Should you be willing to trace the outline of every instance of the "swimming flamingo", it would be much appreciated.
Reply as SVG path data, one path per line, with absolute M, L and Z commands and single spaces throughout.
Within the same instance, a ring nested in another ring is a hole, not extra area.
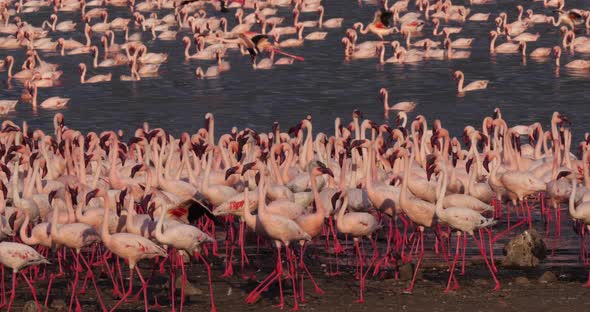
M 489 82 L 489 80 L 477 80 L 470 83 L 466 86 L 465 87 L 463 86 L 464 82 L 464 76 L 463 72 L 458 70 L 459 71 L 455 71 L 454 76 L 454 80 L 458 81 L 458 85 L 457 89 L 459 94 L 466 92 L 479 90 L 486 89 Z
M 112 73 L 111 73 L 104 75 L 96 75 L 87 79 L 86 76 L 87 67 L 84 63 L 80 63 L 79 65 L 79 69 L 81 73 L 80 79 L 80 83 L 84 84 L 91 83 L 107 82 L 111 81 L 112 77 Z

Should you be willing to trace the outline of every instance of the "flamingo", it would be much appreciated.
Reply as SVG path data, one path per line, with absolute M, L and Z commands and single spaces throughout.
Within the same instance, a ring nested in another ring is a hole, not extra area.
M 164 249 L 150 240 L 141 236 L 129 233 L 116 233 L 111 235 L 109 231 L 109 226 L 107 222 L 103 222 L 100 234 L 100 238 L 105 246 L 114 254 L 121 258 L 125 259 L 128 263 L 130 274 L 128 291 L 122 297 L 111 309 L 111 311 L 115 310 L 118 306 L 124 302 L 133 290 L 133 272 L 136 271 L 142 284 L 142 289 L 144 297 L 145 311 L 148 312 L 147 289 L 147 284 L 142 275 L 139 269 L 136 265 L 141 259 L 152 259 L 156 257 L 166 257 L 167 253 Z M 103 197 L 108 196 L 104 190 L 98 188 L 98 191 L 89 194 L 86 199 L 86 205 L 92 197 L 97 195 Z M 107 220 L 110 218 L 110 209 L 104 206 L 104 219 Z
M 35 288 L 27 276 L 22 271 L 24 268 L 41 264 L 51 264 L 48 260 L 39 254 L 36 250 L 29 246 L 23 244 L 3 241 L 5 242 L 0 242 L 0 264 L 2 264 L 2 272 L 4 272 L 4 266 L 13 269 L 12 278 L 12 288 L 9 302 L 7 307 L 7 311 L 10 311 L 14 300 L 16 296 L 15 292 L 17 285 L 17 275 L 19 272 L 28 285 L 33 296 L 37 308 L 40 312 L 42 309 L 37 300 Z M 4 293 L 1 297 L 5 298 Z
M 489 80 L 477 80 L 470 83 L 466 86 L 465 87 L 463 86 L 464 82 L 464 76 L 463 72 L 458 70 L 459 71 L 455 71 L 454 76 L 454 80 L 458 81 L 458 85 L 457 89 L 459 94 L 466 92 L 479 90 L 486 89 L 489 82 Z

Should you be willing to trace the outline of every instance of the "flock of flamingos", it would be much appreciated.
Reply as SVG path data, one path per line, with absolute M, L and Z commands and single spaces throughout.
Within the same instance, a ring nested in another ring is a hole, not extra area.
M 285 292 L 291 295 L 294 310 L 305 299 L 304 284 L 312 284 L 316 293 L 324 293 L 307 266 L 320 250 L 328 254 L 330 274 L 340 274 L 338 258 L 354 256 L 361 303 L 368 274 L 397 268 L 404 263 L 415 263 L 415 272 L 405 292 L 412 293 L 426 249 L 431 250 L 450 266 L 446 292 L 460 288 L 455 272 L 464 269 L 468 234 L 473 239 L 498 289 L 493 243 L 517 228 L 534 228 L 536 221 L 555 226 L 551 235 L 561 236 L 562 203 L 567 205 L 581 239 L 580 257 L 588 264 L 587 228 L 590 223 L 589 135 L 579 144 L 580 156 L 572 155 L 572 135 L 567 117 L 556 111 L 551 117 L 551 129 L 543 129 L 541 123 L 508 126 L 498 108 L 478 126 L 466 126 L 460 138 L 452 137 L 439 119 L 429 124 L 422 114 L 411 120 L 407 114 L 417 106 L 412 101 L 389 105 L 388 90 L 381 89 L 384 111 L 397 113 L 396 125 L 374 123 L 355 109 L 350 122 L 336 118 L 333 135 L 313 132 L 311 116 L 285 131 L 276 122 L 269 133 L 235 128 L 230 133 L 216 134 L 213 114 L 205 115 L 206 127 L 176 138 L 165 130 L 144 124 L 125 143 L 122 132 L 109 131 L 84 133 L 66 127 L 62 113 L 55 114 L 52 135 L 4 120 L 0 130 L 0 257 L 2 272 L 0 307 L 11 311 L 19 279 L 25 282 L 39 311 L 51 301 L 54 281 L 68 281 L 68 310 L 82 311 L 79 298 L 92 286 L 102 311 L 112 311 L 142 296 L 146 312 L 150 307 L 150 281 L 157 275 L 170 276 L 169 299 L 172 310 L 184 309 L 188 266 L 204 266 L 208 273 L 211 308 L 215 312 L 210 257 L 225 257 L 225 278 L 234 275 L 234 256 L 243 274 L 255 265 L 251 248 L 276 250 L 275 269 L 251 291 L 244 301 L 253 305 L 271 286 L 279 289 L 281 308 L 285 306 Z M 216 65 L 195 68 L 197 78 L 213 78 L 232 68 L 224 58 L 230 50 L 240 50 L 256 71 L 305 60 L 288 49 L 304 46 L 305 41 L 325 39 L 328 33 L 320 29 L 342 27 L 342 18 L 325 18 L 321 0 L 211 1 L 56 0 L 0 1 L 0 50 L 26 51 L 20 68 L 11 54 L 0 63 L 8 78 L 22 82 L 24 92 L 19 100 L 0 100 L 0 113 L 13 111 L 18 101 L 49 109 L 66 107 L 70 99 L 55 96 L 38 101 L 39 89 L 57 86 L 63 71 L 41 58 L 48 52 L 79 56 L 80 83 L 112 82 L 111 66 L 128 66 L 130 74 L 121 76 L 120 81 L 135 81 L 158 74 L 160 64 L 171 61 L 167 53 L 150 51 L 142 41 L 182 40 L 186 60 L 215 61 Z M 380 63 L 406 63 L 469 58 L 474 38 L 459 38 L 463 23 L 478 23 L 494 17 L 497 28 L 490 30 L 490 53 L 513 53 L 541 60 L 553 58 L 559 68 L 562 51 L 576 57 L 590 52 L 590 38 L 581 34 L 590 28 L 590 11 L 566 8 L 565 0 L 544 0 L 549 16 L 516 5 L 517 17 L 509 20 L 508 14 L 471 13 L 471 7 L 490 4 L 492 0 L 471 0 L 469 8 L 447 1 L 399 0 L 390 6 L 386 0 L 368 23 L 355 23 L 342 39 L 346 59 L 376 58 Z M 542 34 L 527 32 L 539 23 L 559 28 L 556 46 L 526 51 Z M 464 85 L 464 73 L 454 72 L 459 93 L 487 88 L 488 81 L 480 80 Z M 98 284 L 110 283 L 116 304 L 107 308 Z M 28 13 L 46 10 L 49 18 L 37 27 L 27 22 Z M 129 17 L 109 19 L 109 6 L 129 7 Z M 575 59 L 564 66 L 571 69 L 590 69 L 590 61 Z M 12 286 L 6 286 L 4 268 L 12 269 Z M 78 31 L 85 35 L 85 42 L 65 38 Z M 359 42 L 358 38 L 371 32 L 379 40 Z M 355 249 L 350 252 L 341 241 L 352 237 Z M 179 270 L 182 284 L 178 295 L 174 282 Z M 433 246 L 424 246 L 427 233 L 432 233 Z M 422 32 L 425 24 L 434 25 L 432 34 Z M 403 40 L 385 41 L 399 34 Z M 371 247 L 364 248 L 363 239 L 371 241 Z M 88 70 L 103 73 L 88 76 Z M 386 58 L 389 45 L 393 54 Z M 170 14 L 159 17 L 156 11 Z M 63 20 L 66 15 L 78 20 Z
M 170 62 L 168 53 L 149 51 L 146 43 L 155 48 L 161 41 L 180 41 L 185 46 L 184 61 L 216 62 L 205 68 L 199 65 L 194 71 L 197 78 L 215 78 L 232 67 L 226 59 L 229 51 L 238 50 L 244 55 L 249 55 L 254 69 L 270 69 L 305 59 L 283 49 L 298 49 L 304 46 L 306 41 L 325 40 L 328 34 L 327 29 L 343 28 L 343 18 L 327 18 L 321 0 L 243 0 L 239 1 L 195 0 L 148 0 L 139 3 L 129 0 L 40 0 L 16 1 L 2 0 L 0 4 L 0 38 L 0 49 L 13 53 L 21 49 L 26 51 L 20 67 L 15 64 L 15 55 L 8 55 L 0 63 L 0 69 L 5 70 L 8 79 L 16 79 L 24 85 L 20 101 L 49 109 L 62 108 L 68 104 L 69 99 L 56 96 L 38 100 L 40 89 L 59 85 L 63 71 L 59 70 L 60 64 L 48 62 L 42 58 L 47 52 L 79 59 L 80 83 L 104 83 L 113 81 L 113 73 L 107 72 L 115 67 L 129 67 L 129 74 L 119 76 L 119 81 L 136 81 L 157 75 L 163 63 Z M 527 9 L 517 4 L 511 18 L 506 11 L 494 16 L 487 12 L 471 13 L 472 9 L 494 5 L 494 0 L 469 0 L 469 6 L 453 4 L 451 0 L 398 0 L 390 6 L 386 0 L 371 21 L 357 22 L 346 31 L 342 41 L 346 59 L 360 59 L 375 58 L 380 63 L 414 64 L 439 60 L 468 59 L 476 40 L 483 41 L 487 39 L 460 37 L 464 26 L 473 23 L 489 27 L 488 19 L 493 18 L 495 27 L 489 30 L 489 50 L 491 54 L 518 54 L 543 62 L 555 57 L 555 68 L 560 69 L 562 52 L 576 58 L 563 66 L 569 70 L 590 70 L 590 61 L 578 58 L 590 52 L 590 37 L 582 35 L 590 29 L 590 12 L 582 9 L 567 8 L 564 0 L 542 0 L 542 4 L 530 3 L 531 7 Z M 464 86 L 464 73 L 456 72 L 459 93 L 487 88 L 488 80 L 474 81 Z M 26 21 L 27 16 L 36 11 L 47 12 L 47 19 L 37 26 Z M 19 100 L 3 100 L 0 104 L 0 114 L 12 111 Z M 536 43 L 541 36 L 556 36 L 553 46 L 537 47 Z M 109 13 L 119 15 L 121 9 L 109 11 L 109 7 L 129 7 L 127 16 L 109 19 Z M 359 36 L 369 34 L 380 40 L 358 41 Z M 532 9 L 551 13 L 549 15 L 536 13 Z M 100 72 L 91 76 L 89 71 Z
M 291 285 L 294 310 L 304 298 L 305 279 L 312 283 L 316 294 L 324 293 L 306 265 L 320 249 L 328 254 L 330 274 L 340 274 L 337 256 L 350 256 L 341 240 L 353 238 L 357 278 L 360 284 L 359 302 L 363 302 L 367 274 L 396 269 L 400 264 L 415 262 L 415 273 L 405 292 L 412 293 L 426 248 L 432 251 L 450 266 L 446 291 L 460 288 L 455 270 L 464 271 L 468 235 L 473 238 L 495 283 L 494 289 L 500 288 L 493 252 L 494 241 L 518 228 L 535 227 L 534 221 L 544 221 L 548 227 L 553 223 L 555 237 L 561 235 L 562 204 L 566 203 L 582 241 L 581 258 L 587 263 L 586 226 L 590 226 L 590 184 L 588 136 L 579 145 L 581 158 L 571 154 L 572 137 L 568 118 L 556 111 L 551 117 L 551 129 L 544 130 L 540 123 L 509 126 L 496 108 L 493 117 L 484 117 L 480 127 L 466 126 L 460 138 L 452 137 L 439 119 L 429 124 L 422 114 L 410 121 L 405 112 L 397 112 L 396 126 L 374 123 L 355 110 L 349 123 L 339 118 L 335 120 L 334 134 L 314 133 L 311 117 L 302 120 L 285 132 L 276 122 L 269 133 L 237 128 L 216 138 L 214 118 L 209 112 L 205 117 L 205 126 L 193 134 L 184 133 L 177 138 L 160 128 L 153 129 L 146 123 L 125 143 L 121 133 L 111 131 L 82 133 L 66 126 L 61 112 L 54 116 L 54 133 L 48 134 L 5 120 L 0 131 L 0 262 L 2 266 L 1 307 L 11 310 L 19 277 L 27 283 L 38 309 L 50 301 L 54 280 L 66 280 L 70 291 L 69 308 L 80 311 L 79 297 L 92 283 L 101 309 L 112 311 L 133 298 L 135 273 L 142 284 L 134 298 L 142 294 L 147 312 L 149 281 L 159 273 L 172 278 L 181 270 L 179 309 L 183 309 L 188 266 L 202 265 L 207 269 L 211 309 L 215 310 L 209 257 L 225 252 L 225 277 L 233 276 L 234 254 L 244 277 L 255 262 L 250 262 L 252 245 L 256 240 L 258 261 L 260 248 L 276 248 L 276 267 L 244 300 L 254 304 L 264 292 L 278 283 L 281 308 L 285 305 L 284 294 L 287 283 Z M 98 282 L 112 284 L 112 293 L 119 301 L 108 309 L 102 300 Z M 7 302 L 3 268 L 12 269 L 12 288 Z M 171 309 L 176 310 L 175 286 L 170 286 Z M 431 232 L 433 245 L 425 248 L 425 235 Z M 38 283 L 43 283 L 43 298 L 37 299 Z M 363 237 L 371 242 L 370 252 L 364 251 Z M 122 263 L 128 265 L 129 277 L 127 284 Z

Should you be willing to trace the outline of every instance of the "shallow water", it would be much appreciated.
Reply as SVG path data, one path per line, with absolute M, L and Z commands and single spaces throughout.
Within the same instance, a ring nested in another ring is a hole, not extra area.
M 176 133 L 194 130 L 201 126 L 205 112 L 213 112 L 217 120 L 218 131 L 228 131 L 233 125 L 267 131 L 276 119 L 286 129 L 308 114 L 312 114 L 317 130 L 331 133 L 334 118 L 340 116 L 348 120 L 354 107 L 361 109 L 367 118 L 383 122 L 382 107 L 377 97 L 380 87 L 390 90 L 390 102 L 406 100 L 416 101 L 418 106 L 414 114 L 423 114 L 430 120 L 438 118 L 456 135 L 466 124 L 477 124 L 496 107 L 501 107 L 508 122 L 528 124 L 538 120 L 547 125 L 553 110 L 560 110 L 571 117 L 576 135 L 580 136 L 584 130 L 583 123 L 590 113 L 586 108 L 587 96 L 585 91 L 590 81 L 588 73 L 570 73 L 563 69 L 557 79 L 552 59 L 541 62 L 528 59 L 526 66 L 519 55 L 499 55 L 492 58 L 488 52 L 488 31 L 494 28 L 493 18 L 501 11 L 508 11 L 510 22 L 516 18 L 515 1 L 501 1 L 496 4 L 472 7 L 472 13 L 490 11 L 494 13 L 488 22 L 466 22 L 461 37 L 476 37 L 471 59 L 458 61 L 431 61 L 417 65 L 392 65 L 378 66 L 375 59 L 344 62 L 341 41 L 345 28 L 328 30 L 329 34 L 326 41 L 306 42 L 303 48 L 290 50 L 305 57 L 304 62 L 267 71 L 253 71 L 248 59 L 231 50 L 228 60 L 232 63 L 232 70 L 213 80 L 195 80 L 194 71 L 197 66 L 209 66 L 212 62 L 200 61 L 184 62 L 181 39 L 186 33 L 179 34 L 177 41 L 151 41 L 146 44 L 151 52 L 169 52 L 169 61 L 161 67 L 160 77 L 145 79 L 139 82 L 119 82 L 118 77 L 129 72 L 126 66 L 109 69 L 89 69 L 89 74 L 113 72 L 114 82 L 80 86 L 77 74 L 78 62 L 92 63 L 90 56 L 60 56 L 53 53 L 41 53 L 46 61 L 60 64 L 63 71 L 62 86 L 40 90 L 39 99 L 58 95 L 72 99 L 67 109 L 62 110 L 69 126 L 83 130 L 123 129 L 127 133 L 148 120 L 153 126 L 165 127 Z M 376 5 L 367 3 L 359 7 L 356 1 L 330 1 L 325 1 L 326 18 L 345 17 L 344 27 L 349 27 L 356 21 L 370 21 Z M 40 110 L 33 112 L 28 104 L 19 104 L 16 111 L 7 116 L 16 121 L 28 120 L 33 127 L 50 128 L 54 111 Z M 457 68 L 465 72 L 467 82 L 477 79 L 487 79 L 491 81 L 487 90 L 469 93 L 458 98 L 452 74 Z M 550 47 L 560 43 L 558 29 L 539 24 L 528 32 L 542 32 L 540 42 L 529 44 L 528 52 L 539 46 Z M 17 99 L 22 91 L 22 84 L 14 80 L 8 84 L 2 75 L 1 99 Z M 25 19 L 36 26 L 51 15 L 47 8 L 42 11 L 26 15 Z M 520 2 L 537 13 L 552 11 L 543 7 L 542 2 Z M 23 59 L 23 51 L 0 50 L 0 56 L 15 55 L 19 67 Z M 110 18 L 129 15 L 128 9 L 110 7 Z M 71 19 L 80 21 L 80 13 L 59 13 L 60 20 Z M 290 11 L 282 8 L 280 15 L 291 21 Z M 316 18 L 316 13 L 303 13 L 301 20 Z M 584 1 L 568 1 L 568 6 L 577 7 Z M 83 41 L 83 34 L 77 33 L 71 37 Z M 572 59 L 564 53 L 562 65 Z M 423 31 L 431 37 L 431 24 Z M 232 14 L 228 16 L 231 28 L 234 22 Z M 93 42 L 98 43 L 100 37 L 94 33 Z M 377 40 L 370 35 L 359 40 Z M 390 39 L 400 40 L 400 35 L 394 35 Z M 144 33 L 144 39 L 151 38 L 150 33 Z M 162 10 L 160 17 L 171 12 Z M 119 43 L 123 33 L 117 32 Z

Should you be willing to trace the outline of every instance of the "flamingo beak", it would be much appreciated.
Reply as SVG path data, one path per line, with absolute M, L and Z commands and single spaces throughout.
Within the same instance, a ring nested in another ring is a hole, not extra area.
M 85 198 L 85 204 L 88 205 L 89 201 L 93 198 L 95 197 L 99 190 L 98 189 L 94 189 L 96 190 L 93 190 L 87 193 L 86 197 Z
M 486 156 L 483 161 L 483 165 L 484 169 L 488 172 L 490 172 L 489 166 L 490 160 L 487 156 Z
M 255 162 L 251 162 L 251 163 L 244 164 L 243 167 L 242 171 L 242 175 L 244 175 L 244 173 L 251 169 L 255 166 Z
M 227 180 L 231 175 L 235 174 L 238 170 L 238 166 L 233 166 L 226 170 L 225 176 L 225 180 Z

